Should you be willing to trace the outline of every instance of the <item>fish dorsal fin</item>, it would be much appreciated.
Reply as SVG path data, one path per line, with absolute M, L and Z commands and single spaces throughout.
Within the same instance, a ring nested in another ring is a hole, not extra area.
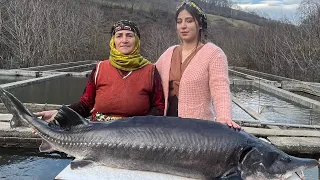
M 56 114 L 55 119 L 55 120 L 60 121 L 61 118 L 63 122 L 66 122 L 66 126 L 70 127 L 71 126 L 76 126 L 82 124 L 88 125 L 88 121 L 79 114 L 72 109 L 64 105 L 58 110 L 57 116 Z
M 55 150 L 49 142 L 45 140 L 42 140 L 42 142 L 39 148 L 40 152 L 51 152 L 55 151 Z

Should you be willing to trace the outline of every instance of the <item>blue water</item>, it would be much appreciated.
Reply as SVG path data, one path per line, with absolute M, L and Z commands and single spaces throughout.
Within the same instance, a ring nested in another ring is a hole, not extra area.
M 17 179 L 25 180 L 53 180 L 73 159 L 62 158 L 59 154 L 44 154 L 46 155 L 41 154 L 21 152 L 11 152 L 8 150 L 0 150 L 0 180 L 19 180 Z

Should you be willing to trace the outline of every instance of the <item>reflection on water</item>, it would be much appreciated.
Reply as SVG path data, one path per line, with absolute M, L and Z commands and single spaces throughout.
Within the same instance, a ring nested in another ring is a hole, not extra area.
M 242 86 L 238 85 L 236 86 L 232 85 L 231 88 L 232 95 L 241 101 L 245 106 L 249 107 L 257 112 L 258 112 L 268 120 L 280 123 L 302 124 L 311 125 L 320 125 L 320 112 L 285 100 L 275 96 L 265 91 L 259 89 L 253 86 Z
M 13 82 L 20 81 L 33 78 L 34 77 L 19 76 L 2 76 L 1 74 L 0 79 L 0 84 L 4 84 Z
M 83 92 L 88 79 L 83 77 L 82 78 L 69 76 L 50 80 L 43 82 L 22 87 L 11 89 L 8 90 L 21 101 L 25 103 L 39 103 L 46 104 L 44 103 L 53 104 L 70 104 L 78 101 Z
M 0 149 L 0 179 L 13 180 L 21 179 L 26 180 L 45 180 L 43 179 L 49 180 L 54 179 L 56 175 L 60 173 L 73 159 L 62 158 L 57 154 L 47 155 L 49 154 L 43 155 L 38 155 L 34 153 L 20 152 L 10 150 Z
M 237 120 L 256 120 L 252 117 L 237 105 L 234 103 L 232 103 L 232 119 Z

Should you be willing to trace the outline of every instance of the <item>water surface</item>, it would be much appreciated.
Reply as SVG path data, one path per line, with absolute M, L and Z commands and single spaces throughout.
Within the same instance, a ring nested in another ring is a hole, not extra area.
M 21 101 L 25 103 L 58 104 L 70 104 L 78 101 L 84 90 L 87 82 L 89 78 L 82 77 L 78 77 L 66 76 L 68 77 L 63 77 L 42 82 L 22 87 L 11 89 L 8 90 Z
M 30 79 L 35 77 L 21 76 L 8 76 L 0 75 L 0 84 L 4 84 L 14 82 L 25 80 Z
M 231 85 L 231 91 L 233 96 L 246 106 L 249 107 L 257 112 L 268 120 L 273 121 L 279 123 L 300 124 L 311 125 L 320 125 L 320 112 L 303 106 L 293 102 L 289 101 L 253 86 Z
M 17 179 L 26 180 L 52 180 L 73 160 L 69 158 L 63 158 L 58 154 L 40 154 L 34 153 L 38 150 L 31 152 L 22 152 L 4 149 L 0 149 L 0 179 L 7 180 L 19 180 Z

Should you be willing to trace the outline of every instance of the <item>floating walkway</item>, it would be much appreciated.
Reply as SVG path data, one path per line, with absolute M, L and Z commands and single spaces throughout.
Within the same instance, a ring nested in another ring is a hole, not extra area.
M 258 137 L 263 138 L 267 140 L 272 144 L 284 151 L 288 153 L 301 154 L 313 156 L 320 155 L 320 126 L 295 125 L 291 125 L 266 123 L 255 121 L 235 120 L 242 125 L 243 129 L 248 132 Z M 31 129 L 26 127 L 22 128 L 10 129 L 9 121 L 12 117 L 12 114 L 0 114 L 0 146 L 8 148 L 20 148 L 37 149 L 41 143 L 41 138 L 35 134 L 31 133 Z M 35 107 L 34 111 L 35 110 L 42 110 L 55 109 L 60 106 L 50 105 L 46 108 L 39 108 L 39 104 L 38 106 L 25 105 L 29 108 Z
M 320 96 L 320 83 L 308 82 L 306 82 L 294 79 L 279 76 L 260 72 L 252 70 L 242 67 L 230 67 L 228 72 L 232 75 L 236 75 L 243 78 L 251 80 L 257 80 L 264 83 L 279 87 L 285 90 L 292 91 L 299 91 L 308 93 L 316 96 Z
M 7 69 L 0 69 L 0 75 L 13 76 L 18 76 L 39 77 L 43 77 L 51 75 L 60 74 L 62 73 L 73 76 L 88 76 L 93 68 L 97 62 L 98 61 L 90 60 L 85 60 L 87 61 L 82 61 L 63 63 L 38 66 L 26 68 L 14 69 L 5 70 Z M 85 69 L 83 70 L 81 72 L 81 69 Z

